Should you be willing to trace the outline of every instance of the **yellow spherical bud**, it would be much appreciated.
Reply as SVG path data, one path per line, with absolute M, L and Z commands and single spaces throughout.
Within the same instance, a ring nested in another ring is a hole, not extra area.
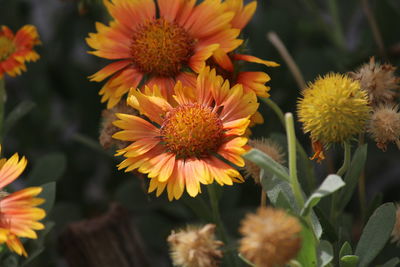
M 362 90 L 359 82 L 352 79 L 345 75 L 330 73 L 323 77 L 319 77 L 315 82 L 311 84 L 302 92 L 303 96 L 298 102 L 298 111 L 299 121 L 303 123 L 303 129 L 305 133 L 310 133 L 313 142 L 319 142 L 324 145 L 332 143 L 338 143 L 346 141 L 355 135 L 361 133 L 365 130 L 366 123 L 370 116 L 371 108 L 369 105 L 368 95 L 366 91 Z

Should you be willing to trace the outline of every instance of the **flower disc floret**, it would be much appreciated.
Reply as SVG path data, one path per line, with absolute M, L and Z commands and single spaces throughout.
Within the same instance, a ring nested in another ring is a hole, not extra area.
M 12 40 L 9 39 L 5 37 L 1 37 L 0 35 L 0 61 L 3 60 L 7 59 L 12 53 L 14 53 L 16 48 Z
M 150 73 L 159 76 L 174 76 L 178 74 L 184 64 L 186 64 L 193 52 L 194 45 L 195 41 L 184 28 L 173 22 L 169 22 L 161 18 L 153 21 L 150 21 L 138 27 L 133 34 L 131 47 L 132 57 L 135 64 L 143 73 Z
M 216 152 L 223 141 L 223 127 L 222 122 L 217 115 L 208 107 L 203 107 L 198 104 L 189 104 L 187 105 L 180 106 L 168 112 L 161 128 L 161 133 L 162 139 L 167 150 L 177 155 L 178 158 L 199 157 L 206 156 Z
M 353 80 L 345 75 L 331 73 L 323 77 L 318 78 L 315 82 L 309 85 L 303 92 L 303 96 L 298 103 L 298 113 L 299 119 L 303 124 L 303 129 L 305 133 L 310 133 L 313 142 L 320 142 L 323 144 L 346 141 L 353 136 L 364 131 L 366 126 L 366 122 L 370 116 L 371 109 L 369 103 L 367 92 L 361 89 L 358 81 Z

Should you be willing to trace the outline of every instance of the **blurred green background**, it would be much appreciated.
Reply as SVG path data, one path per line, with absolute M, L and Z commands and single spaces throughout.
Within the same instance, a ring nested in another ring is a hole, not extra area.
M 170 266 L 166 238 L 171 230 L 192 222 L 200 222 L 190 208 L 194 202 L 186 196 L 180 201 L 169 202 L 164 194 L 159 198 L 146 193 L 145 179 L 135 177 L 132 173 L 118 172 L 116 166 L 118 160 L 112 157 L 112 151 L 105 151 L 97 144 L 103 106 L 98 95 L 101 84 L 88 81 L 87 77 L 106 65 L 106 61 L 87 54 L 88 47 L 85 40 L 89 32 L 94 32 L 95 20 L 106 23 L 109 19 L 100 1 L 34 0 L 0 0 L 0 25 L 7 25 L 15 32 L 24 24 L 32 24 L 37 27 L 43 44 L 35 49 L 42 55 L 40 61 L 27 64 L 28 71 L 17 78 L 6 78 L 8 97 L 6 107 L 7 114 L 20 102 L 30 100 L 37 105 L 8 133 L 2 145 L 6 156 L 18 152 L 28 158 L 29 164 L 23 176 L 27 176 L 38 161 L 44 156 L 55 153 L 66 158 L 65 173 L 58 179 L 56 204 L 49 218 L 57 223 L 48 239 L 45 252 L 28 265 L 37 267 L 66 266 L 58 248 L 58 237 L 68 223 L 102 214 L 111 202 L 118 201 L 132 212 L 132 217 L 143 239 L 147 253 L 153 266 Z M 359 0 L 259 0 L 256 14 L 244 31 L 251 53 L 259 57 L 281 63 L 281 67 L 267 69 L 263 66 L 248 64 L 249 69 L 265 71 L 271 75 L 271 97 L 286 112 L 295 112 L 299 89 L 282 58 L 265 36 L 271 30 L 278 34 L 297 63 L 306 81 L 312 81 L 318 76 L 330 71 L 343 72 L 352 71 L 373 56 L 380 60 L 400 67 L 400 0 L 377 0 L 369 2 L 383 39 L 386 57 L 380 54 Z M 374 143 L 370 141 L 367 168 L 367 195 L 369 202 L 379 194 L 384 201 L 400 201 L 400 153 L 393 144 L 385 153 L 378 150 Z M 250 179 L 246 183 L 224 188 L 221 203 L 222 215 L 232 235 L 236 235 L 239 222 L 245 213 L 254 210 L 259 202 L 260 188 Z M 275 115 L 265 104 L 261 104 L 261 110 L 266 124 L 255 127 L 254 136 L 274 136 L 279 140 L 283 129 Z M 336 168 L 341 164 L 341 148 L 333 148 L 330 153 Z M 324 177 L 330 167 L 325 164 L 314 164 L 319 178 Z M 305 147 L 309 148 L 308 136 L 303 135 L 299 124 L 296 132 Z M 347 211 L 355 215 L 359 214 L 356 196 Z M 332 2 L 337 4 L 337 21 L 332 14 Z M 335 37 L 340 27 L 342 39 Z M 200 197 L 207 200 L 207 196 L 203 193 Z

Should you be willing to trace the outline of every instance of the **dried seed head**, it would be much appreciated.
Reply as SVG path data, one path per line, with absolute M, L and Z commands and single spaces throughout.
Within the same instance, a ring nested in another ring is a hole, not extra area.
M 263 139 L 250 139 L 248 143 L 251 147 L 259 150 L 271 157 L 275 161 L 280 164 L 285 164 L 285 154 L 282 147 L 271 139 L 261 138 Z M 246 177 L 252 177 L 258 185 L 260 182 L 260 170 L 259 166 L 254 163 L 250 161 L 246 160 L 245 163 L 245 173 Z
M 387 144 L 392 142 L 396 143 L 400 150 L 400 114 L 397 106 L 382 105 L 376 108 L 372 116 L 369 124 L 368 131 L 374 139 L 378 147 L 384 151 L 386 150 Z
M 113 121 L 115 121 L 118 119 L 115 115 L 115 113 L 122 113 L 134 115 L 138 115 L 138 112 L 134 109 L 127 105 L 125 101 L 120 101 L 116 106 L 111 109 L 106 109 L 102 111 L 102 123 L 100 131 L 99 141 L 101 145 L 102 145 L 104 149 L 108 149 L 114 145 L 118 148 L 122 148 L 127 146 L 127 143 L 119 140 L 113 139 L 112 135 L 121 130 L 119 128 L 113 125 Z
M 396 242 L 399 246 L 400 244 L 400 205 L 397 205 L 396 218 L 396 222 L 392 232 L 392 242 Z
M 219 260 L 223 255 L 222 251 L 218 249 L 224 244 L 222 242 L 215 239 L 215 225 L 211 224 L 208 224 L 200 228 L 197 228 L 192 226 L 188 226 L 187 229 L 176 232 L 172 231 L 167 240 L 170 245 L 171 256 L 174 265 L 185 267 L 214 267 L 219 266 Z
M 393 102 L 400 88 L 400 78 L 395 76 L 396 67 L 389 64 L 382 64 L 376 63 L 374 57 L 370 57 L 370 62 L 365 64 L 359 68 L 356 72 L 351 72 L 350 74 L 352 78 L 360 81 L 361 87 L 362 89 L 367 91 L 372 105 L 376 106 L 383 103 L 384 104 Z
M 299 234 L 301 230 L 301 226 L 298 219 L 289 215 L 284 211 L 271 208 L 259 208 L 256 214 L 248 214 L 241 223 L 240 232 L 243 236 L 240 241 L 239 252 L 246 258 L 257 266 L 269 267 L 282 266 L 288 262 L 296 256 L 301 247 L 301 241 Z

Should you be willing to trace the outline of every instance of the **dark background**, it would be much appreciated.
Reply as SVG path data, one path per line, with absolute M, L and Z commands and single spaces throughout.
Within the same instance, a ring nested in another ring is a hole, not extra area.
M 32 100 L 37 106 L 9 132 L 2 144 L 6 157 L 17 151 L 28 158 L 29 164 L 24 176 L 28 174 L 37 159 L 54 152 L 62 152 L 67 158 L 66 171 L 58 182 L 56 203 L 49 218 L 56 222 L 56 227 L 48 238 L 46 251 L 29 265 L 41 267 L 54 266 L 66 266 L 57 248 L 58 236 L 69 222 L 92 217 L 103 213 L 111 202 L 118 201 L 131 211 L 133 219 L 144 241 L 147 252 L 154 266 L 169 266 L 166 239 L 171 230 L 192 222 L 200 222 L 188 206 L 188 197 L 170 203 L 164 194 L 159 198 L 147 194 L 144 182 L 133 175 L 117 171 L 117 159 L 112 156 L 112 151 L 104 151 L 97 143 L 103 106 L 98 93 L 102 84 L 88 81 L 87 77 L 109 63 L 86 53 L 89 49 L 85 41 L 89 32 L 95 32 L 94 21 L 106 23 L 109 19 L 100 1 L 22 0 L 0 0 L 0 24 L 7 25 L 15 32 L 25 24 L 32 24 L 37 27 L 43 44 L 35 48 L 41 56 L 39 62 L 27 64 L 28 71 L 17 78 L 6 78 L 8 98 L 5 112 L 9 112 L 21 101 Z M 266 38 L 267 31 L 276 31 L 299 66 L 306 81 L 312 81 L 318 76 L 330 71 L 343 72 L 351 71 L 369 60 L 369 56 L 375 56 L 379 61 L 388 62 L 396 66 L 400 66 L 400 0 L 369 1 L 384 41 L 387 57 L 380 56 L 359 0 L 338 0 L 338 12 L 345 43 L 338 45 L 333 38 L 334 21 L 329 10 L 329 0 L 314 1 L 308 0 L 277 0 L 263 1 L 259 0 L 256 14 L 244 31 L 244 38 L 248 38 L 249 50 L 256 56 L 281 63 L 281 67 L 268 69 L 262 66 L 249 64 L 248 69 L 267 71 L 271 77 L 271 97 L 286 112 L 294 112 L 299 90 L 284 61 Z M 400 197 L 400 153 L 394 145 L 390 145 L 387 152 L 380 152 L 370 140 L 366 170 L 367 176 L 367 196 L 369 201 L 381 193 L 384 201 L 398 201 Z M 240 220 L 246 212 L 254 210 L 259 202 L 259 189 L 251 179 L 244 184 L 224 188 L 221 204 L 222 216 L 234 236 Z M 255 136 L 271 136 L 284 131 L 275 115 L 265 104 L 260 105 L 266 123 L 255 128 Z M 330 154 L 335 170 L 340 164 L 341 148 L 333 148 Z M 358 202 L 355 196 L 347 211 L 355 215 L 359 214 Z M 301 127 L 297 125 L 297 135 L 305 147 L 309 147 L 308 137 L 301 132 Z M 325 163 L 315 167 L 321 180 L 329 168 Z M 207 198 L 204 192 L 200 197 Z

